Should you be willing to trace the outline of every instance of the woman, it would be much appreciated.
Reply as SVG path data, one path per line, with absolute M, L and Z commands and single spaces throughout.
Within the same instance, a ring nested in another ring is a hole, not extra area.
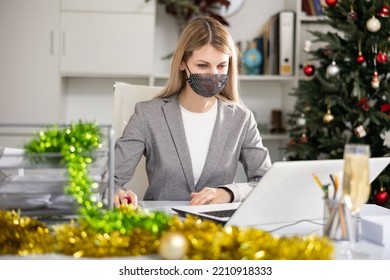
M 211 17 L 200 17 L 193 20 L 182 32 L 172 59 L 170 77 L 164 90 L 154 99 L 137 104 L 133 115 L 125 128 L 122 136 L 117 140 L 115 148 L 115 184 L 121 189 L 116 192 L 114 199 L 115 206 L 126 205 L 130 202 L 136 207 L 138 198 L 131 190 L 125 190 L 122 186 L 131 179 L 137 164 L 143 154 L 146 158 L 146 167 L 149 183 L 144 200 L 187 200 L 191 206 L 212 203 L 225 203 L 242 201 L 270 167 L 271 163 L 268 151 L 263 145 L 253 114 L 240 103 L 238 87 L 238 72 L 239 56 L 233 38 L 220 23 Z M 242 183 L 233 183 L 239 161 L 243 164 L 248 182 Z

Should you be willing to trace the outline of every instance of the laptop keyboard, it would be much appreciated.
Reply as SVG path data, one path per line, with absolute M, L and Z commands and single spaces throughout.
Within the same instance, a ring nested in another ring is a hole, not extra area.
M 237 209 L 228 209 L 224 210 L 220 210 L 212 211 L 201 212 L 199 213 L 204 214 L 221 218 L 231 217 L 233 214 Z

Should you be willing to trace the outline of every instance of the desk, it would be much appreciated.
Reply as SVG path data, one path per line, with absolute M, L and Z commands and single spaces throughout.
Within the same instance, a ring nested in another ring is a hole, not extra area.
M 313 234 L 322 235 L 324 220 L 305 220 L 303 221 L 280 224 L 270 224 L 259 226 L 259 229 L 270 232 L 274 235 L 287 236 L 299 235 L 300 236 L 305 236 Z M 369 260 L 390 260 L 390 247 L 381 246 L 365 240 L 361 240 L 358 245 L 357 249 L 367 253 Z M 174 213 L 170 207 L 189 204 L 185 201 L 140 201 L 140 205 L 152 211 L 164 211 L 171 214 Z M 6 259 L 10 260 L 21 259 L 49 260 L 60 260 L 75 259 L 71 256 L 56 254 L 44 254 L 42 255 L 14 256 L 8 255 L 0 255 L 0 259 Z M 361 217 L 374 216 L 380 214 L 386 215 L 390 214 L 390 210 L 374 205 L 365 205 L 361 212 Z M 334 260 L 349 259 L 341 253 L 347 248 L 347 242 L 334 242 L 335 250 Z M 159 259 L 159 255 L 143 255 L 145 256 L 133 257 L 125 257 L 109 258 L 112 259 L 125 259 L 144 260 Z

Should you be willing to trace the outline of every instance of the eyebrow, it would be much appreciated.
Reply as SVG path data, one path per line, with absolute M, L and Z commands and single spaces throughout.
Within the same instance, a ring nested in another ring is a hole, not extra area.
M 210 64 L 210 62 L 199 59 L 200 60 L 195 60 L 195 63 L 201 63 Z M 219 64 L 228 63 L 228 60 L 223 61 L 216 64 Z

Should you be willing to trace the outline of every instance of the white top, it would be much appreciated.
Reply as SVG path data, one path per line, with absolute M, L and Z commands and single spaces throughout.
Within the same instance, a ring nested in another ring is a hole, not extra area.
M 209 111 L 202 113 L 198 113 L 190 112 L 180 105 L 184 126 L 187 141 L 190 153 L 191 158 L 194 177 L 194 184 L 196 185 L 201 175 L 206 159 L 208 152 L 209 146 L 215 123 L 217 114 L 217 106 L 218 102 L 215 102 Z

